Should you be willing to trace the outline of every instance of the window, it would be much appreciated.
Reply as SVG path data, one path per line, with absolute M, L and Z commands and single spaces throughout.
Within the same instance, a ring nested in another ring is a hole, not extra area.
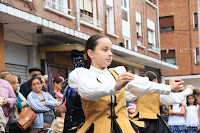
M 148 48 L 152 50 L 156 50 L 156 46 L 155 35 L 155 22 L 147 18 L 147 22 L 148 34 L 147 32 L 148 36 Z
M 130 39 L 124 37 L 123 40 L 123 41 L 125 48 L 130 49 L 131 49 L 131 44 Z
M 46 0 L 47 4 L 47 6 L 51 8 L 59 11 L 64 13 L 69 14 L 71 10 L 68 8 L 70 7 L 69 4 L 69 0 Z
M 153 31 L 148 29 L 148 45 L 149 47 L 148 48 L 153 50 L 154 49 L 155 49 L 153 42 Z
M 127 2 L 128 4 L 127 0 L 122 0 L 122 18 L 123 20 L 128 22 L 129 21 L 128 16 L 128 11 Z
M 194 13 L 194 28 L 198 28 L 198 14 L 196 13 Z
M 92 6 L 93 8 L 92 4 L 92 0 L 80 0 L 80 11 L 81 13 L 91 17 L 93 17 L 93 11 Z
M 141 36 L 142 35 L 141 30 L 141 14 L 140 13 L 136 11 L 136 28 L 137 36 Z
M 114 35 L 114 16 L 113 5 L 113 0 L 109 0 L 112 2 L 112 4 L 107 5 L 109 4 L 106 5 L 106 10 L 107 24 L 107 32 L 109 33 L 113 33 Z
M 176 65 L 176 55 L 175 50 L 162 50 L 161 53 L 161 60 L 172 64 Z
M 174 16 L 163 16 L 165 17 L 161 17 L 159 18 L 160 28 L 160 32 L 163 32 L 174 31 Z
M 99 22 L 97 19 L 97 11 L 96 4 L 96 0 L 80 0 L 80 20 L 82 20 L 86 22 L 94 25 L 95 26 L 101 26 L 100 20 Z
M 195 64 L 200 64 L 200 60 L 199 51 L 199 47 L 197 47 L 193 50 L 196 50 L 192 52 L 194 52 L 195 61 Z

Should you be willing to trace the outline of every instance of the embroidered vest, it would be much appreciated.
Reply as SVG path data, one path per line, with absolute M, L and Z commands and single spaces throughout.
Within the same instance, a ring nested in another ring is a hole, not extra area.
M 138 120 L 137 118 L 142 119 L 158 119 L 157 115 L 160 115 L 159 104 L 159 94 L 153 93 L 147 93 L 149 94 L 139 97 L 138 98 L 136 102 L 136 110 L 134 114 L 130 115 L 130 116 L 134 117 L 138 117 L 135 119 L 133 120 Z
M 127 111 L 126 107 L 125 94 L 125 88 L 122 88 L 120 93 L 119 93 L 115 95 L 116 101 L 115 105 L 114 106 L 114 111 L 115 112 L 111 113 L 111 97 L 110 95 L 106 96 L 94 101 L 92 100 L 86 100 L 82 98 L 81 99 L 82 103 L 82 107 L 86 118 L 84 125 L 78 130 L 78 133 L 84 133 L 88 131 L 91 127 L 92 126 L 94 126 L 94 133 L 110 133 L 112 132 L 112 128 L 111 119 L 115 119 L 113 120 L 116 121 L 117 125 L 121 131 L 121 132 L 126 133 L 135 133 L 135 132 L 129 120 Z M 110 71 L 115 78 L 116 79 L 118 78 L 118 74 L 112 70 Z

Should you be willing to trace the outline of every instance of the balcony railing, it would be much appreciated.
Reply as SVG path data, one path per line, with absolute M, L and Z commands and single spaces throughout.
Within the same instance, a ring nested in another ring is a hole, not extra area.
M 66 14 L 70 14 L 71 10 L 67 8 L 66 9 L 63 5 L 55 4 L 57 3 L 50 1 L 52 0 L 46 0 L 46 6 L 48 6 L 48 7 L 61 12 Z M 63 2 L 64 2 L 64 1 L 63 0 Z
M 150 2 L 154 4 L 155 6 L 156 4 L 156 0 L 147 0 Z
M 82 20 L 94 25 L 98 26 L 99 28 L 101 26 L 101 22 L 97 20 L 93 20 L 95 19 L 83 13 L 80 13 L 80 20 Z

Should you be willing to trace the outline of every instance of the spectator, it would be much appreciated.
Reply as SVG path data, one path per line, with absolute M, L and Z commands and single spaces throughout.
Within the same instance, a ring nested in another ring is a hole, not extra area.
M 134 103 L 129 103 L 129 106 L 127 108 L 128 114 L 133 114 L 135 112 L 136 108 L 136 104 Z
M 43 75 L 44 81 L 44 85 L 47 93 L 48 91 L 48 75 Z
M 33 77 L 30 81 L 32 90 L 29 94 L 27 100 L 29 103 L 31 107 L 35 112 L 37 116 L 32 125 L 31 133 L 33 132 L 37 132 L 37 131 L 42 129 L 43 128 L 48 128 L 52 125 L 51 124 L 55 117 L 54 114 L 53 110 L 57 105 L 57 101 L 48 93 L 41 90 L 42 88 L 42 83 L 41 78 L 36 76 L 37 77 Z
M 54 89 L 55 97 L 58 102 L 58 106 L 62 104 L 62 101 L 61 101 L 63 98 L 63 94 L 61 92 L 62 86 L 61 85 L 63 81 L 63 79 L 58 76 L 53 76 Z M 65 103 L 64 104 L 65 106 Z
M 193 93 L 197 102 L 198 105 L 200 105 L 200 89 L 196 89 L 198 88 L 194 89 Z
M 0 79 L 5 79 L 6 76 L 13 73 L 9 72 L 11 71 L 2 70 L 0 73 Z
M 10 75 L 12 74 L 8 75 L 5 77 L 5 81 L 6 79 L 11 85 L 18 101 L 16 105 L 18 110 L 18 112 L 20 112 L 22 108 L 26 106 L 28 107 L 29 105 L 24 96 L 19 92 L 17 92 L 19 84 L 18 81 L 18 77 L 14 75 Z M 13 123 L 9 125 L 9 132 L 12 133 L 17 133 L 15 132 L 20 133 L 24 133 L 28 131 L 21 131 L 20 128 L 15 124 L 17 123 Z
M 1 107 L 3 103 L 3 99 L 4 98 L 0 97 L 0 132 L 5 132 L 6 124 L 6 120 L 2 107 Z
M 143 37 L 139 36 L 137 38 L 137 45 L 142 45 L 143 46 L 142 42 L 142 38 Z
M 6 118 L 6 123 L 8 122 L 9 118 L 9 110 L 17 104 L 17 99 L 12 88 L 12 87 L 8 81 L 1 79 L 0 80 L 0 97 L 3 97 L 3 101 L 2 106 L 4 114 Z M 6 130 L 8 131 L 8 127 Z
M 185 109 L 183 101 L 182 103 L 178 104 L 173 104 L 172 106 L 168 106 L 169 112 L 168 123 L 169 127 L 172 132 L 173 133 L 185 133 L 185 126 L 184 128 L 185 121 L 184 117 L 185 113 Z M 184 90 L 185 89 L 180 89 L 182 90 L 177 90 L 175 91 L 180 92 Z
M 56 113 L 56 119 L 52 122 L 51 129 L 53 129 L 55 133 L 62 133 L 64 126 L 64 121 L 65 117 L 66 107 L 58 107 L 56 110 L 55 115 Z
M 32 91 L 31 86 L 30 82 L 29 84 L 30 80 L 22 84 L 20 88 L 20 92 L 22 93 L 25 98 L 27 98 L 28 94 Z M 34 75 L 35 76 L 41 77 L 41 74 L 44 72 L 40 69 L 35 67 L 30 69 L 29 70 L 29 75 L 31 79 Z M 45 91 L 45 87 L 43 86 L 42 85 L 42 90 Z
M 185 126 L 186 124 L 185 129 L 186 129 L 188 133 L 199 133 L 196 131 L 200 131 L 200 127 L 199 123 L 200 119 L 199 114 L 199 106 L 197 106 L 196 100 L 194 94 L 187 96 L 187 102 L 185 107 L 186 109 L 185 122 Z

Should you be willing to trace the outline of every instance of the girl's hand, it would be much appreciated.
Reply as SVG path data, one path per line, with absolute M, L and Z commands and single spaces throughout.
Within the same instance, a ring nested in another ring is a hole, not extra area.
M 197 128 L 197 131 L 200 131 L 200 124 Z
M 133 74 L 129 72 L 123 72 L 125 73 L 121 73 L 118 78 L 117 83 L 115 85 L 115 91 L 118 91 L 126 85 L 126 84 L 134 79 L 134 74 Z
M 185 125 L 185 130 L 187 130 L 187 126 L 185 124 L 184 127 Z

